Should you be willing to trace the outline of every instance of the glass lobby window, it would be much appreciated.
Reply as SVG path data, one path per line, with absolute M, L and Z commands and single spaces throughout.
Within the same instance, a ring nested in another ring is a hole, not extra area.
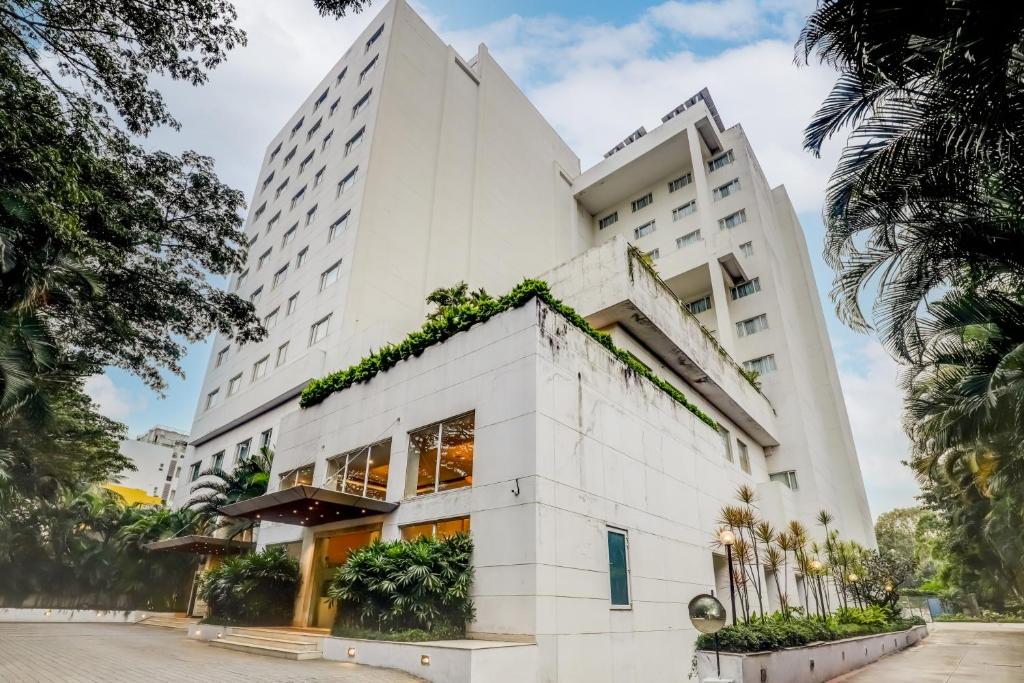
M 409 465 L 407 477 L 406 496 L 422 495 L 464 487 L 472 485 L 475 414 L 471 412 L 409 433 Z
M 385 501 L 390 462 L 391 440 L 387 440 L 361 448 L 328 461 L 327 485 L 343 493 Z
M 294 469 L 280 475 L 280 483 L 279 490 L 283 490 L 289 488 L 300 485 L 312 485 L 315 465 L 313 463 Z
M 444 538 L 452 536 L 458 533 L 470 533 L 470 520 L 468 516 L 451 519 L 434 521 L 408 525 L 401 527 L 401 535 L 404 540 L 413 540 L 420 537 L 431 537 Z
M 630 606 L 629 584 L 628 549 L 627 533 L 621 530 L 609 528 L 607 534 L 609 562 L 610 600 L 612 607 L 626 607 Z

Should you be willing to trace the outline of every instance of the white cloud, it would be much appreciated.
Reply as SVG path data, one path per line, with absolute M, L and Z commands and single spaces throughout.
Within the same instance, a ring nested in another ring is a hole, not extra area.
M 85 381 L 84 390 L 99 407 L 99 412 L 103 415 L 114 420 L 123 421 L 131 415 L 145 409 L 147 402 L 146 396 L 136 396 L 129 391 L 117 386 L 108 375 L 95 375 L 90 377 Z
M 679 2 L 674 0 L 652 8 L 648 14 L 662 26 L 687 36 L 736 40 L 749 37 L 763 28 L 765 19 L 754 0 L 703 0 L 695 2 Z

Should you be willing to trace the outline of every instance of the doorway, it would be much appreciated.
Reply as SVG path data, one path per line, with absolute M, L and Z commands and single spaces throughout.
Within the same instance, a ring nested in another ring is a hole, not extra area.
M 313 582 L 308 627 L 331 629 L 337 616 L 338 605 L 332 605 L 327 596 L 327 589 L 335 570 L 346 562 L 351 552 L 380 538 L 381 525 L 362 527 L 337 532 L 319 537 L 315 540 L 314 559 L 312 578 Z

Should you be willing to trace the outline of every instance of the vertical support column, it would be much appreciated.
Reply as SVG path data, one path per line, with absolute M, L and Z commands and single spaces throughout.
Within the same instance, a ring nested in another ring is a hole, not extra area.
M 311 529 L 303 528 L 302 535 L 302 544 L 299 561 L 300 571 L 300 585 L 293 608 L 293 617 L 292 626 L 299 627 L 306 627 L 309 622 L 314 587 L 315 536 Z
M 733 323 L 728 309 L 729 293 L 725 284 L 723 267 L 712 253 L 708 263 L 708 269 L 711 280 L 713 305 L 718 331 L 718 340 L 730 355 L 735 355 L 735 339 Z

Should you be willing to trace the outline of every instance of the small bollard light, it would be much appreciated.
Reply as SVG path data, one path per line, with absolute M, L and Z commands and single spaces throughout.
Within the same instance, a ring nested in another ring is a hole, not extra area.
M 354 647 L 350 647 L 349 649 L 348 647 L 347 653 L 348 657 L 353 658 L 356 656 L 356 650 Z
M 423 654 L 420 659 L 421 665 L 425 666 L 429 666 L 430 664 L 430 656 L 425 654 Z

